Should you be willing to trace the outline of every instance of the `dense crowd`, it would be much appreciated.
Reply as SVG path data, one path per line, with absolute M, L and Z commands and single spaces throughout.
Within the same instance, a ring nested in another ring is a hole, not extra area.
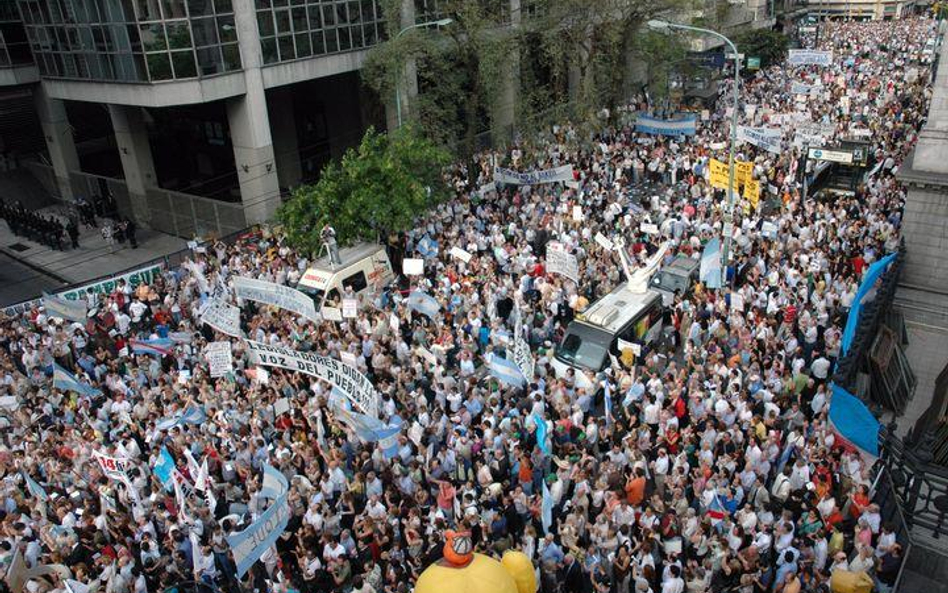
M 729 101 L 722 99 L 699 123 L 697 136 L 683 139 L 642 134 L 621 123 L 584 139 L 570 126 L 450 170 L 457 195 L 393 245 L 395 269 L 425 235 L 441 247 L 411 285 L 436 297 L 443 309 L 435 321 L 408 310 L 399 291 L 361 300 L 357 319 L 315 324 L 284 310 L 243 302 L 241 323 L 248 339 L 337 358 L 351 356 L 381 394 L 380 417 L 405 420 L 393 460 L 336 421 L 328 405 L 329 387 L 308 375 L 254 367 L 241 340 L 232 339 L 236 372 L 212 380 L 201 353 L 207 342 L 230 339 L 197 321 L 210 292 L 243 275 L 293 286 L 311 263 L 269 232 L 206 248 L 191 266 L 167 271 L 153 282 L 88 296 L 89 323 L 66 323 L 41 309 L 0 321 L 1 472 L 0 567 L 20 554 L 29 566 L 65 564 L 75 583 L 115 593 L 146 593 L 196 578 L 230 591 L 409 592 L 420 572 L 439 557 L 445 529 L 469 530 L 477 550 L 491 555 L 518 548 L 534 560 L 541 592 L 666 593 L 721 591 L 794 593 L 824 591 L 834 571 L 866 572 L 882 591 L 893 583 L 901 562 L 899 545 L 870 498 L 871 461 L 839 447 L 827 421 L 831 369 L 840 348 L 841 325 L 866 266 L 897 247 L 905 191 L 894 176 L 922 126 L 930 96 L 930 58 L 921 51 L 936 29 L 928 19 L 890 22 L 822 24 L 821 47 L 835 51 L 830 67 L 772 65 L 746 81 L 741 94 L 743 123 L 763 126 L 785 120 L 784 150 L 770 154 L 746 143 L 738 148 L 765 192 L 757 208 L 742 204 L 736 212 L 732 290 L 697 289 L 678 296 L 666 313 L 670 339 L 634 360 L 616 359 L 584 389 L 574 375 L 557 378 L 550 366 L 551 351 L 574 315 L 624 281 L 618 260 L 592 240 L 597 233 L 624 238 L 632 260 L 641 262 L 670 239 L 670 254 L 700 257 L 704 243 L 721 234 L 726 201 L 707 181 L 708 158 L 725 159 Z M 830 127 L 838 138 L 857 128 L 869 128 L 874 172 L 849 195 L 801 196 L 802 149 L 792 144 L 794 125 L 804 119 Z M 260 472 L 267 463 L 289 480 L 290 524 L 274 546 L 239 580 L 225 536 L 246 527 L 267 506 Z M 500 384 L 482 371 L 485 357 L 508 351 L 517 309 L 536 361 L 536 380 L 521 389 Z M 573 164 L 577 183 L 487 189 L 492 161 L 524 171 Z M 192 483 L 205 460 L 211 496 L 180 496 L 164 487 L 153 471 L 164 447 Z M 550 239 L 561 243 L 580 260 L 580 283 L 545 272 L 543 255 Z M 175 336 L 174 351 L 166 355 L 133 354 L 129 340 Z M 100 391 L 63 391 L 51 388 L 53 362 Z M 127 460 L 126 481 L 106 476 L 92 451 Z M 160 428 L 161 420 L 201 407 L 207 420 Z M 28 584 L 29 592 L 67 591 L 63 576 Z M 802 80 L 823 86 L 808 98 L 791 95 L 790 84 Z M 543 490 L 553 499 L 552 524 L 546 530 L 541 517 Z M 548 425 L 550 454 L 537 443 L 537 417 Z M 448 255 L 452 245 L 475 254 L 468 264 Z M 659 226 L 660 236 L 640 231 L 645 220 Z M 776 224 L 776 235 L 762 235 L 765 221 Z

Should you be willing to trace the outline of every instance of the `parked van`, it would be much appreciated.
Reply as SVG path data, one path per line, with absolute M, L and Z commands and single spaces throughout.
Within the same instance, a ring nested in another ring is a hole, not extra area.
M 651 345 L 660 338 L 663 324 L 663 308 L 662 295 L 654 290 L 632 291 L 626 283 L 598 300 L 581 313 L 570 323 L 560 344 L 556 347 L 551 363 L 558 377 L 564 377 L 570 367 L 576 371 L 576 386 L 593 389 L 592 377 L 610 364 L 609 354 L 620 356 L 619 345 L 620 340 L 644 348 Z
M 394 278 L 393 269 L 384 246 L 366 243 L 362 243 L 339 250 L 341 265 L 331 266 L 328 255 L 316 261 L 304 274 L 297 285 L 297 289 L 313 297 L 317 310 L 320 310 L 327 300 L 339 302 L 345 289 L 351 287 L 357 295 L 363 294 L 373 287 L 381 288 L 392 282 Z

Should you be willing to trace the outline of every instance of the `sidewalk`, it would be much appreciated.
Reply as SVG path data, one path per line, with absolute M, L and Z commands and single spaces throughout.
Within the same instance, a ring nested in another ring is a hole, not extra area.
M 146 229 L 139 229 L 136 234 L 138 249 L 132 249 L 127 241 L 123 244 L 116 243 L 111 249 L 102 237 L 99 229 L 91 229 L 84 225 L 80 225 L 79 248 L 59 251 L 12 234 L 5 220 L 0 222 L 0 252 L 65 284 L 79 283 L 138 266 L 145 263 L 187 247 L 187 242 L 177 237 Z M 42 214 L 54 214 L 65 222 L 56 206 L 39 210 Z M 98 219 L 101 225 L 105 219 Z M 70 243 L 67 236 L 65 242 Z

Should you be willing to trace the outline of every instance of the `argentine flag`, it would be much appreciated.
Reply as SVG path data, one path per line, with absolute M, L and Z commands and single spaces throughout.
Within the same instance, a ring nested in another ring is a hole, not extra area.
M 502 384 L 519 387 L 523 387 L 526 382 L 524 375 L 513 361 L 501 357 L 496 354 L 492 354 L 490 358 L 489 365 L 490 374 L 499 380 Z
M 406 301 L 408 308 L 432 319 L 436 317 L 440 311 L 440 304 L 435 298 L 421 291 L 412 291 Z
M 79 395 L 93 397 L 100 394 L 99 390 L 81 382 L 72 374 L 62 367 L 53 362 L 54 373 L 53 371 L 53 384 L 54 388 L 64 391 L 72 391 L 78 393 Z

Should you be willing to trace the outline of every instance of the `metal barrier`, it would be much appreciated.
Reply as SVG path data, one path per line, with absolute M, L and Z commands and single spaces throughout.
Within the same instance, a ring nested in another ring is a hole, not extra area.
M 928 430 L 918 442 L 906 443 L 895 435 L 895 424 L 884 430 L 880 438 L 880 461 L 882 465 L 884 478 L 890 481 L 896 501 L 900 503 L 904 520 L 911 533 L 914 543 L 921 539 L 937 539 L 948 535 L 948 468 L 935 464 L 932 452 L 934 433 Z
M 910 526 L 907 522 L 898 496 L 884 465 L 880 467 L 873 500 L 879 505 L 882 522 L 895 528 L 896 539 L 902 548 L 901 565 L 895 582 L 892 589 L 893 593 L 898 593 L 904 572 L 913 547 L 913 543 Z

